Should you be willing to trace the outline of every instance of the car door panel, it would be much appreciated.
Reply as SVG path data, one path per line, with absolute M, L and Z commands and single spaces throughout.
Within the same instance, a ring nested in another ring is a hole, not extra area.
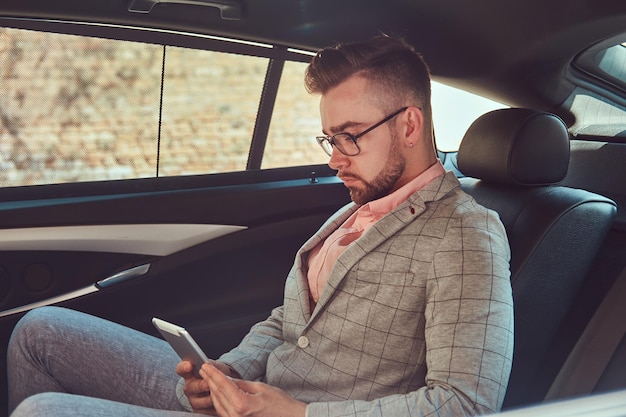
M 320 173 L 311 178 L 309 169 L 300 168 L 226 174 L 176 178 L 28 187 L 0 190 L 0 323 L 3 351 L 16 322 L 29 307 L 51 302 L 109 319 L 157 335 L 149 320 L 155 315 L 188 328 L 211 358 L 236 345 L 252 324 L 267 317 L 272 309 L 281 304 L 284 282 L 296 251 L 334 211 L 349 201 L 346 189 L 327 167 L 314 167 Z M 178 234 L 171 238 L 185 241 L 180 247 L 170 247 L 171 241 L 159 234 L 172 233 L 168 227 L 193 228 L 195 223 L 207 233 L 193 231 L 200 239 L 187 241 Z M 0 371 L 3 375 L 6 364 L 3 359 Z M 130 276 L 116 275 L 131 270 Z M 30 237 L 19 236 L 29 232 Z

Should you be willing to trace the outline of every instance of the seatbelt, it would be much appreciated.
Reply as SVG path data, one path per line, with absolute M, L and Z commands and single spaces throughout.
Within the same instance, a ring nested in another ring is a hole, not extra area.
M 591 393 L 597 384 L 622 339 L 626 334 L 626 267 L 613 284 L 585 329 L 554 381 L 546 396 L 545 400 L 551 400 L 581 395 Z

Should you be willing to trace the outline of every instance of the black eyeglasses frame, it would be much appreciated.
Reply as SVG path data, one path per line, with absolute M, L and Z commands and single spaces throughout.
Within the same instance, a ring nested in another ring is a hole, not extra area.
M 407 105 L 389 115 L 360 133 L 356 135 L 351 134 L 347 132 L 340 132 L 334 135 L 330 136 L 325 135 L 316 137 L 317 142 L 327 155 L 332 157 L 332 148 L 335 147 L 343 154 L 347 156 L 355 156 L 359 154 L 361 150 L 358 144 L 358 139 L 397 116 L 408 109 Z M 355 153 L 347 153 L 341 148 L 343 147 L 337 145 L 335 138 L 340 135 L 348 136 L 356 146 L 357 152 Z M 323 142 L 327 142 L 330 146 L 326 147 Z

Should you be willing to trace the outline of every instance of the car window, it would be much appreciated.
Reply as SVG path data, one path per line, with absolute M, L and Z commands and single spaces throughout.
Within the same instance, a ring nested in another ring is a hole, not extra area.
M 273 168 L 287 166 L 318 164 L 328 163 L 328 157 L 315 141 L 315 137 L 321 134 L 321 124 L 319 112 L 319 96 L 306 93 L 304 85 L 304 73 L 307 63 L 290 61 L 285 63 L 272 118 L 262 165 L 263 168 Z
M 146 141 L 154 141 L 157 136 L 162 47 L 151 45 L 5 28 L 0 30 L 0 145 L 0 183 L 5 186 L 24 185 L 148 176 L 153 175 L 156 149 Z M 133 153 L 142 148 L 142 161 L 135 160 Z
M 621 42 L 610 39 L 586 50 L 577 57 L 574 64 L 579 68 L 626 90 L 626 42 Z
M 614 45 L 606 49 L 602 55 L 598 59 L 598 68 L 608 76 L 615 80 L 622 85 L 626 85 L 626 42 L 623 42 L 616 45 Z
M 612 38 L 590 48 L 579 55 L 574 61 L 572 68 L 573 79 L 577 87 L 573 89 L 565 104 L 571 111 L 575 118 L 569 129 L 574 137 L 583 138 L 587 136 L 601 136 L 609 140 L 623 141 L 626 136 L 626 45 L 622 37 Z M 588 82 L 589 78 L 593 79 L 592 83 Z M 585 75 L 580 76 L 579 72 Z
M 137 42 L 8 28 L 1 28 L 0 34 L 0 185 L 15 186 L 230 172 L 245 170 L 270 57 L 246 55 Z M 307 137 L 313 156 L 317 150 L 311 134 L 296 135 L 293 129 L 300 130 L 305 120 L 318 119 L 317 110 L 305 117 L 310 110 L 307 104 L 293 105 L 294 101 L 312 100 L 302 87 L 294 88 L 303 66 L 296 62 L 285 65 L 285 78 L 273 131 L 281 133 L 280 148 L 287 156 L 274 153 L 278 161 L 269 160 L 268 167 L 304 164 L 308 157 L 297 157 Z M 282 116 L 280 109 L 288 109 L 290 114 Z M 291 88 L 301 94 L 290 94 Z
M 442 151 L 448 152 L 453 151 L 457 151 L 463 136 L 473 121 L 483 114 L 496 109 L 508 107 L 508 106 L 472 93 L 436 82 L 432 82 L 432 96 L 433 118 L 437 148 Z
M 268 59 L 217 52 L 171 47 L 167 47 L 165 63 L 163 101 L 159 171 L 159 176 L 184 175 L 241 171 L 246 169 L 250 145 L 263 86 Z

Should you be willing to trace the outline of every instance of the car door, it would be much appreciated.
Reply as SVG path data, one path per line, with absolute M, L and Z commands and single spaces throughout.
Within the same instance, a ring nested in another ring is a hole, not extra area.
M 59 305 L 96 315 L 157 335 L 149 320 L 155 316 L 186 326 L 211 358 L 236 345 L 252 324 L 267 317 L 282 301 L 283 284 L 296 251 L 333 211 L 350 201 L 345 188 L 324 163 L 326 158 L 312 138 L 319 130 L 316 98 L 307 96 L 302 86 L 302 73 L 309 56 L 271 45 L 252 44 L 235 40 L 126 27 L 106 27 L 79 22 L 69 23 L 3 19 L 0 25 L 1 52 L 0 154 L 0 355 L 4 359 L 11 330 L 24 312 L 42 305 Z M 2 393 L 6 396 L 6 362 L 1 359 Z

